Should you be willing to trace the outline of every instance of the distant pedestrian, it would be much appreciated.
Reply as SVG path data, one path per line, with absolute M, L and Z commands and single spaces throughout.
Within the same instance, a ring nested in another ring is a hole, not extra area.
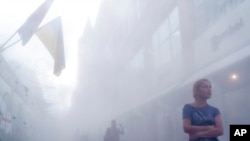
M 104 136 L 104 141 L 119 141 L 121 133 L 122 134 L 124 134 L 124 129 L 122 125 L 120 123 L 119 126 L 120 126 L 118 129 L 117 125 L 116 120 L 112 120 L 111 123 L 111 127 L 107 128 L 106 132 Z

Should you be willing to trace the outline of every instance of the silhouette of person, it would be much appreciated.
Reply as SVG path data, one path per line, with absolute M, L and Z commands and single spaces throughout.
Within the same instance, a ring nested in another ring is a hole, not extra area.
M 116 120 L 112 120 L 111 123 L 111 127 L 107 128 L 106 131 L 106 132 L 104 136 L 104 141 L 119 141 L 120 139 L 120 135 L 123 134 L 124 134 L 124 129 L 122 125 L 120 123 L 119 126 L 120 126 L 118 129 L 117 125 Z

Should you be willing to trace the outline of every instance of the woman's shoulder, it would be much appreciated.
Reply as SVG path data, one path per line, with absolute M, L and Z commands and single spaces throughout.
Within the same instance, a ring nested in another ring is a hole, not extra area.
M 219 109 L 215 106 L 209 104 L 206 106 L 212 109 L 218 110 Z
M 208 105 L 208 109 L 209 107 L 210 111 L 213 111 L 216 115 L 219 114 L 220 114 L 220 112 L 219 108 L 215 107 L 217 106 Z
M 193 107 L 191 103 L 186 103 L 188 104 L 184 104 L 183 109 L 189 109 Z

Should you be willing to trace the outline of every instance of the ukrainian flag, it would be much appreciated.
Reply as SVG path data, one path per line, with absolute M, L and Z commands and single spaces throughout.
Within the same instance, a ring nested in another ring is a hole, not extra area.
M 18 32 L 20 36 L 22 41 L 22 45 L 25 45 L 29 40 L 35 32 L 42 21 L 46 14 L 50 8 L 54 0 L 45 0 L 30 16 L 23 25 L 19 28 L 17 32 Z
M 58 76 L 61 74 L 62 69 L 66 68 L 65 67 L 65 62 L 64 49 L 63 34 L 61 21 L 61 17 L 58 17 L 53 20 L 39 29 L 38 30 L 36 33 L 36 34 L 41 41 L 46 47 L 53 58 L 55 63 L 54 64 L 54 73 L 57 77 Z

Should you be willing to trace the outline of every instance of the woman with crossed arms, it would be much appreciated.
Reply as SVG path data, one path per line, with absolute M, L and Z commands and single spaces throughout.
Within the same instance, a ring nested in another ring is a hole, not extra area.
M 207 79 L 199 79 L 194 83 L 193 88 L 193 92 L 194 102 L 189 104 L 185 104 L 183 108 L 183 128 L 185 133 L 189 134 L 189 141 L 219 141 L 217 137 L 223 135 L 223 127 L 221 115 L 219 109 L 215 107 L 208 104 L 207 101 L 211 97 L 212 93 L 211 82 Z

